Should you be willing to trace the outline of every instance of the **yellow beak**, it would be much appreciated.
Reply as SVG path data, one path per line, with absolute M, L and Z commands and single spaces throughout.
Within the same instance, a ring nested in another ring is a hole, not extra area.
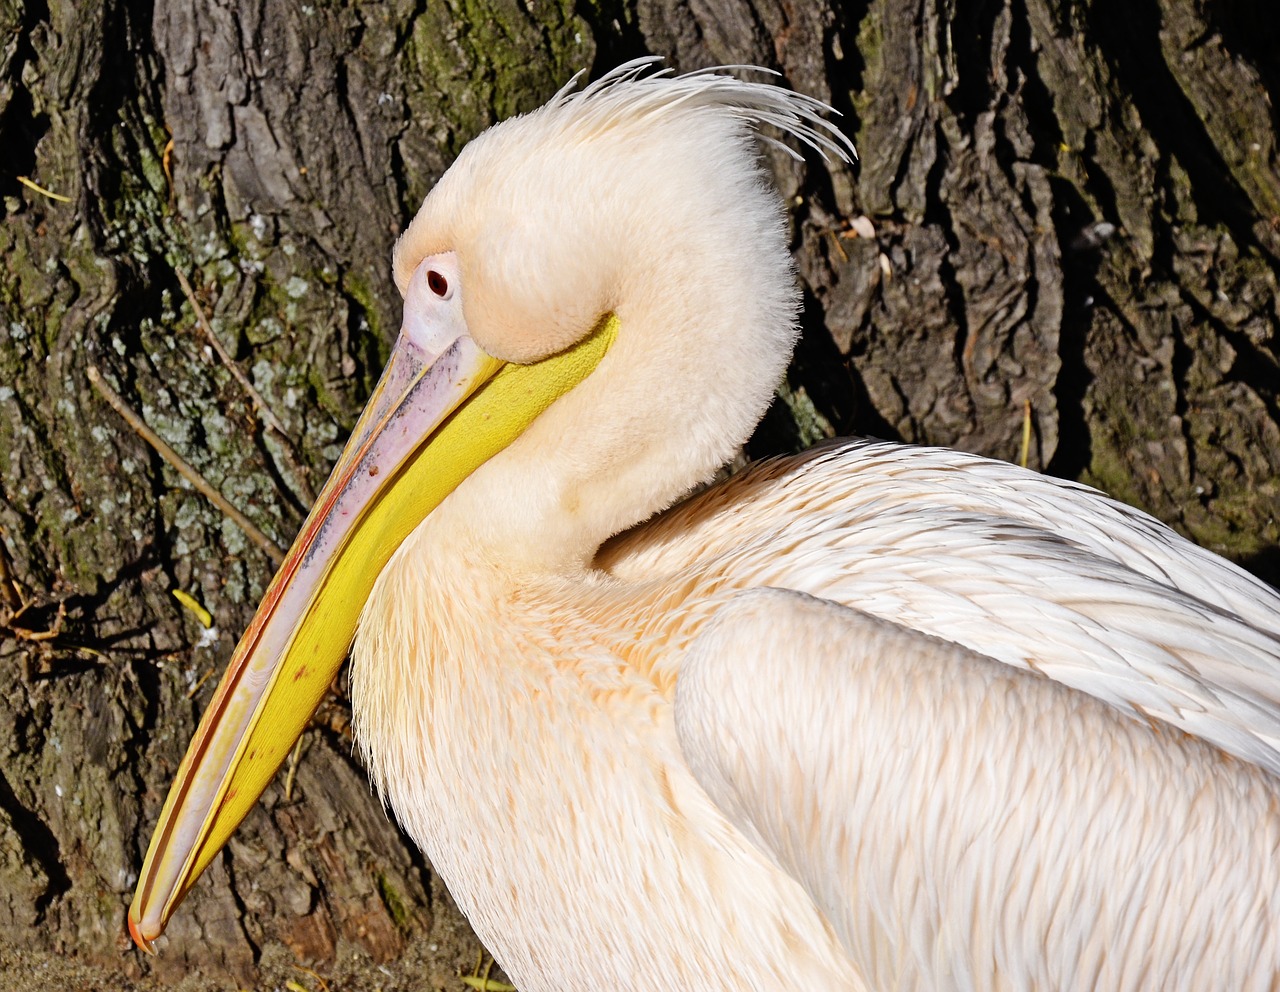
M 136 945 L 148 952 L 183 898 L 257 800 L 301 734 L 343 662 L 376 577 L 405 537 L 477 467 L 512 442 L 540 413 L 595 369 L 616 335 L 617 319 L 609 315 L 582 341 L 563 352 L 531 365 L 505 364 L 485 354 L 464 333 L 434 354 L 425 354 L 403 329 L 381 378 L 332 473 L 238 646 L 181 764 L 152 837 L 129 913 L 129 931 Z

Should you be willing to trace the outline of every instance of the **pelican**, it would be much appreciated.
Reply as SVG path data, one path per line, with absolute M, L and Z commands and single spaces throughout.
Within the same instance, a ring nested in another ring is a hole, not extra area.
M 181 766 L 148 850 L 128 924 L 145 949 L 276 771 L 353 642 L 350 680 L 357 739 L 375 788 L 438 871 L 482 940 L 521 990 L 1274 989 L 1280 980 L 1280 598 L 1270 587 L 1097 491 L 969 454 L 856 439 L 761 464 L 678 504 L 737 450 L 766 408 L 796 339 L 797 297 L 783 214 L 758 165 L 760 125 L 833 156 L 852 152 L 812 98 L 712 71 L 674 77 L 639 61 L 492 128 L 465 148 L 397 242 L 392 267 L 405 304 L 402 329 L 375 393 L 235 654 Z

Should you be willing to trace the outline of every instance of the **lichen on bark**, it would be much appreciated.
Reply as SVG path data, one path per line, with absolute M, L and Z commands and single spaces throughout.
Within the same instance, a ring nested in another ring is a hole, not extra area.
M 678 69 L 751 62 L 780 71 L 783 84 L 832 102 L 863 154 L 858 168 L 768 156 L 788 208 L 805 303 L 804 335 L 781 399 L 750 446 L 756 455 L 785 450 L 835 431 L 955 445 L 1013 459 L 1029 416 L 1032 466 L 1099 485 L 1273 580 L 1280 574 L 1280 347 L 1277 343 L 1280 186 L 1276 164 L 1275 19 L 1251 2 L 1044 0 L 963 5 L 943 0 L 779 4 L 760 0 L 460 0 L 317 4 L 15 0 L 0 3 L 0 541 L 0 622 L 0 938 L 111 968 L 111 985 L 197 973 L 212 987 L 279 962 L 410 961 L 445 982 L 473 948 L 424 861 L 378 808 L 350 754 L 341 698 L 309 733 L 291 798 L 276 784 L 187 903 L 158 962 L 145 963 L 125 945 L 123 914 L 150 826 L 212 683 L 270 576 L 270 561 L 123 423 L 85 378 L 91 363 L 148 423 L 275 541 L 288 542 L 377 374 L 399 320 L 388 264 L 390 244 L 460 148 L 493 120 L 537 106 L 581 67 L 596 75 L 626 58 L 657 52 Z M 272 433 L 204 338 L 175 273 L 185 274 L 220 340 L 287 428 L 288 442 Z M 188 592 L 214 614 L 211 634 L 171 595 Z M 19 174 L 68 199 L 58 201 L 17 182 Z

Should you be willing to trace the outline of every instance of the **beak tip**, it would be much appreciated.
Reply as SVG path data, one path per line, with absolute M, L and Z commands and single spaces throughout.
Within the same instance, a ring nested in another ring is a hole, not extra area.
M 143 935 L 139 928 L 139 924 L 131 911 L 128 916 L 128 928 L 130 936 L 134 943 L 140 950 L 149 955 L 154 956 L 156 952 L 154 948 L 154 936 L 149 938 Z

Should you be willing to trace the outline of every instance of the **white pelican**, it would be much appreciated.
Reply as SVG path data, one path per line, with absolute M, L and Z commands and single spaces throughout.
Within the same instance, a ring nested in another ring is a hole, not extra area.
M 161 817 L 129 916 L 135 939 L 147 947 L 287 753 L 355 635 L 351 681 L 358 739 L 376 787 L 441 875 L 480 936 L 521 990 L 1270 989 L 1280 984 L 1280 596 L 1146 516 L 1090 490 L 971 455 L 858 440 L 763 464 L 662 514 L 736 451 L 767 405 L 796 337 L 794 280 L 780 208 L 761 178 L 753 129 L 765 123 L 828 153 L 844 148 L 812 99 L 716 74 L 646 75 L 638 62 L 478 137 L 434 189 L 396 246 L 393 271 L 405 299 L 404 326 L 378 389 L 242 643 L 183 764 Z

